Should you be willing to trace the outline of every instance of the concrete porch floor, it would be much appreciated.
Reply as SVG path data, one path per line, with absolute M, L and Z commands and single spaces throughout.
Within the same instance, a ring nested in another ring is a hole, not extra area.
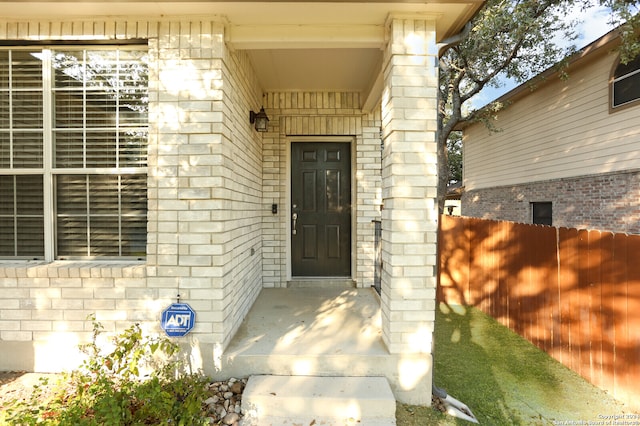
M 288 288 L 286 289 L 263 289 L 261 293 L 226 351 L 228 355 L 289 355 L 294 356 L 325 355 L 341 355 L 345 354 L 378 356 L 389 354 L 381 338 L 380 305 L 377 296 L 372 289 L 318 288 Z
M 401 401 L 429 405 L 431 397 L 431 357 L 427 355 L 391 355 L 382 339 L 380 302 L 378 296 L 372 288 L 306 288 L 263 289 L 232 341 L 222 356 L 220 374 L 229 377 L 245 377 L 249 375 L 277 375 L 343 377 L 386 377 L 396 398 Z

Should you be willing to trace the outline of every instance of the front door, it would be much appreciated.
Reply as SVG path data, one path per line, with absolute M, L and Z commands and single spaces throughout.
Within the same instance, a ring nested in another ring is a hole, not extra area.
M 292 143 L 291 226 L 292 274 L 295 277 L 314 277 L 327 276 L 351 277 L 351 176 L 350 143 L 299 142 Z

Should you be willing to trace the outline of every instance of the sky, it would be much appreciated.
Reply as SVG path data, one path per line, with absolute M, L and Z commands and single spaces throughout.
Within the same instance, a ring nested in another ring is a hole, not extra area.
M 574 43 L 579 49 L 586 46 L 612 30 L 613 28 L 608 22 L 610 13 L 607 8 L 598 5 L 583 11 L 578 7 L 575 7 L 572 14 L 567 16 L 568 20 L 579 18 L 582 22 L 578 27 L 579 38 Z M 504 80 L 504 86 L 499 88 L 487 87 L 480 93 L 473 98 L 472 103 L 475 108 L 484 106 L 517 86 L 516 82 Z

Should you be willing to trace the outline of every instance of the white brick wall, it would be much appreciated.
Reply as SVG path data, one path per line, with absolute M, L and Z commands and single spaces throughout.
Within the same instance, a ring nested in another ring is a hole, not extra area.
M 262 287 L 262 145 L 260 135 L 254 131 L 246 118 L 248 111 L 261 106 L 260 93 L 254 73 L 246 56 L 228 52 L 224 43 L 224 26 L 212 21 L 115 21 L 0 22 L 0 39 L 19 40 L 78 40 L 148 39 L 151 61 L 149 73 L 150 111 L 148 214 L 148 255 L 145 263 L 56 262 L 45 264 L 30 262 L 0 263 L 0 344 L 18 345 L 25 355 L 22 365 L 0 365 L 1 368 L 28 368 L 42 371 L 67 367 L 76 343 L 89 338 L 91 325 L 85 318 L 94 312 L 107 331 L 121 330 L 134 322 L 143 322 L 146 328 L 159 332 L 159 313 L 180 294 L 182 301 L 189 303 L 197 313 L 197 322 L 190 339 L 222 349 L 229 341 Z M 48 362 L 44 353 L 60 353 L 60 359 Z
M 435 315 L 437 207 L 435 198 L 437 194 L 436 125 L 436 90 L 437 79 L 436 58 L 430 51 L 435 44 L 434 22 L 429 20 L 392 18 L 388 21 L 389 44 L 385 53 L 384 77 L 385 81 L 382 108 L 384 143 L 382 183 L 382 196 L 384 201 L 382 247 L 383 252 L 382 295 L 383 337 L 391 353 L 415 353 L 430 354 Z
M 424 35 L 424 44 L 417 47 L 420 64 L 402 57 L 417 52 L 402 50 L 395 37 L 386 54 L 385 76 L 387 87 L 381 113 L 363 114 L 357 93 L 318 92 L 261 94 L 249 60 L 242 52 L 229 52 L 224 45 L 224 28 L 215 21 L 119 21 L 88 24 L 81 22 L 32 22 L 25 24 L 0 22 L 0 39 L 148 38 L 150 57 L 150 103 L 148 248 L 146 262 L 133 264 L 68 262 L 3 264 L 0 268 L 0 346 L 6 349 L 24 343 L 36 370 L 60 368 L 42 354 L 75 350 L 75 343 L 88 338 L 91 325 L 84 319 L 93 312 L 109 331 L 121 330 L 137 320 L 149 329 L 159 332 L 159 312 L 179 295 L 197 311 L 197 324 L 189 339 L 208 353 L 221 353 L 262 288 L 284 286 L 287 278 L 287 161 L 290 137 L 321 136 L 347 137 L 353 141 L 354 177 L 353 211 L 355 240 L 353 277 L 362 288 L 373 284 L 374 258 L 374 226 L 370 221 L 379 218 L 383 198 L 384 283 L 382 300 L 384 338 L 391 353 L 429 353 L 435 305 L 435 178 L 427 177 L 435 174 L 435 110 L 425 116 L 420 107 L 435 104 L 435 91 L 422 88 L 435 81 L 434 58 L 422 51 L 433 42 L 431 22 L 392 21 L 393 34 L 411 30 Z M 258 110 L 263 104 L 271 120 L 268 133 L 257 134 L 247 120 L 248 110 Z M 380 151 L 380 127 L 385 135 L 384 165 Z M 271 204 L 279 204 L 278 215 L 271 214 Z
M 0 341 L 19 342 L 86 340 L 91 337 L 91 323 L 86 320 L 90 314 L 95 314 L 108 331 L 114 331 L 120 321 L 155 321 L 155 311 L 148 310 L 141 295 L 135 293 L 136 286 L 145 286 L 145 265 L 141 263 L 127 264 L 114 263 L 54 262 L 49 264 L 38 262 L 3 262 L 0 268 Z M 40 364 L 33 366 L 38 370 L 48 370 L 56 367 L 48 362 L 43 353 Z M 129 319 L 125 313 L 125 308 L 136 312 Z M 123 307 L 121 302 L 126 302 L 131 306 Z M 66 367 L 63 361 L 57 368 Z M 53 348 L 61 351 L 65 348 Z M 71 346 L 71 353 L 76 348 Z
M 264 160 L 263 175 L 264 210 L 263 223 L 264 240 L 263 281 L 265 287 L 287 286 L 286 248 L 289 231 L 286 225 L 288 177 L 287 151 L 289 137 L 316 136 L 320 142 L 327 136 L 343 136 L 352 137 L 355 145 L 353 164 L 355 181 L 352 212 L 355 219 L 355 245 L 352 250 L 354 261 L 353 277 L 361 288 L 373 285 L 374 263 L 374 226 L 370 221 L 380 217 L 381 192 L 380 187 L 380 175 L 381 159 L 379 130 L 381 123 L 380 113 L 363 114 L 360 108 L 360 98 L 358 93 L 326 92 L 306 92 L 302 93 L 266 93 L 264 107 L 270 119 L 270 130 L 263 138 L 263 156 Z M 270 214 L 272 203 L 277 203 L 280 209 L 277 215 Z
M 383 218 L 383 280 L 382 309 L 383 337 L 391 354 L 403 354 L 397 373 L 402 383 L 412 383 L 401 392 L 422 389 L 415 402 L 429 403 L 431 365 L 430 350 L 435 308 L 436 175 L 435 122 L 436 84 L 434 24 L 430 19 L 390 19 L 384 65 L 385 93 L 377 112 L 365 115 L 360 109 L 360 94 L 339 92 L 261 93 L 246 53 L 227 50 L 223 24 L 204 18 L 186 20 L 129 20 L 0 22 L 0 40 L 82 40 L 147 39 L 151 58 L 149 87 L 148 240 L 145 263 L 52 262 L 0 263 L 0 352 L 20 353 L 12 358 L 0 357 L 0 368 L 54 370 L 71 365 L 76 344 L 90 337 L 91 324 L 85 318 L 93 312 L 109 332 L 124 329 L 135 321 L 159 333 L 159 313 L 179 295 L 197 311 L 196 327 L 187 340 L 201 355 L 209 372 L 235 332 L 262 287 L 286 286 L 287 272 L 288 153 L 290 138 L 333 137 L 353 141 L 353 277 L 361 288 L 374 284 L 374 219 Z M 255 111 L 264 106 L 271 120 L 268 133 L 257 134 L 247 119 L 249 109 Z M 384 153 L 381 157 L 380 128 L 385 138 Z M 280 207 L 276 216 L 270 212 L 274 203 Z
M 262 200 L 261 189 L 262 149 L 260 137 L 245 119 L 249 111 L 260 105 L 257 82 L 248 60 L 242 53 L 229 53 L 224 45 L 224 27 L 218 24 L 207 22 L 160 23 L 158 57 L 158 91 L 161 102 L 157 103 L 158 144 L 162 149 L 157 158 L 156 168 L 150 167 L 150 181 L 157 186 L 157 218 L 150 217 L 150 223 L 157 219 L 157 239 L 150 245 L 149 254 L 157 256 L 148 272 L 173 288 L 183 296 L 199 314 L 194 335 L 200 342 L 213 344 L 222 349 L 227 345 L 261 288 L 261 242 Z M 171 186 L 162 186 L 168 174 Z M 175 120 L 162 123 L 167 118 Z

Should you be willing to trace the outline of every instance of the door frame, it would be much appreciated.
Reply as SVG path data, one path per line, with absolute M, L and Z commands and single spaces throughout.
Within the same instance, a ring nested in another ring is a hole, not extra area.
M 291 136 L 286 138 L 286 179 L 285 198 L 286 208 L 281 210 L 286 212 L 285 223 L 286 265 L 286 279 L 289 280 L 293 279 L 292 271 L 291 230 L 292 225 L 291 220 L 292 210 L 291 201 L 292 179 L 291 173 L 292 159 L 292 143 L 314 142 L 321 143 L 349 143 L 351 156 L 351 171 L 350 175 L 351 189 L 350 211 L 351 217 L 351 277 L 346 277 L 352 279 L 356 274 L 357 257 L 356 234 L 356 212 L 357 190 L 356 179 L 356 138 L 353 136 Z M 314 277 L 305 277 L 307 279 Z

